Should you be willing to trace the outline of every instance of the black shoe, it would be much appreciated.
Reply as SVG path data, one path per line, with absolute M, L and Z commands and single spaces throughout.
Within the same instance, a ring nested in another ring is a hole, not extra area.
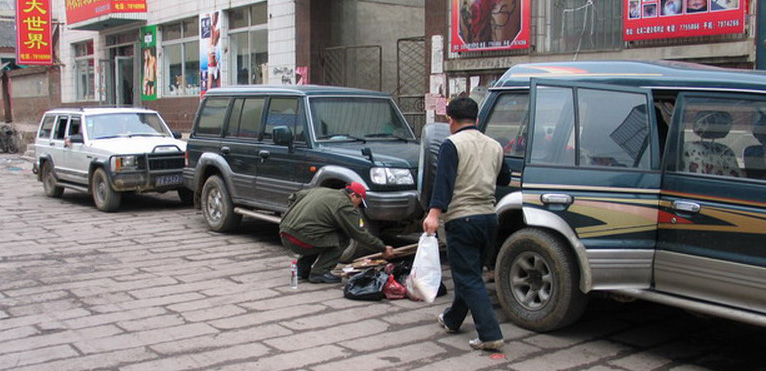
M 320 274 L 310 274 L 308 280 L 312 283 L 337 283 L 341 282 L 341 277 L 330 274 L 332 273 L 326 272 L 328 273 Z

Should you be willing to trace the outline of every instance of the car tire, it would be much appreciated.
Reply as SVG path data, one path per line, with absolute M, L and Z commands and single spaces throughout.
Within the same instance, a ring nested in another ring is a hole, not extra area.
M 179 188 L 177 191 L 180 200 L 182 204 L 188 206 L 193 204 L 194 192 L 187 188 Z
M 54 174 L 52 165 L 50 161 L 47 161 L 43 163 L 41 174 L 42 181 L 45 194 L 49 197 L 54 198 L 61 198 L 64 192 L 64 188 L 56 185 L 57 181 Z
M 500 250 L 495 268 L 495 281 L 499 301 L 505 312 L 516 325 L 537 332 L 547 332 L 565 327 L 575 322 L 585 311 L 587 304 L 587 296 L 579 290 L 578 286 L 580 277 L 579 268 L 572 252 L 560 237 L 540 229 L 526 228 L 511 235 L 503 244 Z
M 424 126 L 421 133 L 421 141 L 419 159 L 419 164 L 417 185 L 420 196 L 420 203 L 424 211 L 428 210 L 431 198 L 438 159 L 439 152 L 442 142 L 450 135 L 449 124 L 443 123 L 431 123 Z
M 103 168 L 99 168 L 94 171 L 91 183 L 92 196 L 97 209 L 104 212 L 113 212 L 118 209 L 121 201 L 122 194 L 112 189 L 105 171 Z
M 225 232 L 233 230 L 241 223 L 242 215 L 234 213 L 233 203 L 223 180 L 218 176 L 215 175 L 208 178 L 203 185 L 201 197 L 201 207 L 204 218 L 210 230 L 218 232 Z

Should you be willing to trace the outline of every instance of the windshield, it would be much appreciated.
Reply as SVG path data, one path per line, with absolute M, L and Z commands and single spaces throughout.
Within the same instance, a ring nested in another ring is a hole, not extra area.
M 414 140 L 414 136 L 408 125 L 401 117 L 390 99 L 355 97 L 313 98 L 310 103 L 314 133 L 319 141 L 378 140 L 397 139 Z
M 101 139 L 119 137 L 148 136 L 169 136 L 169 135 L 159 115 L 155 113 L 119 113 L 87 116 L 86 121 L 86 131 L 91 139 Z

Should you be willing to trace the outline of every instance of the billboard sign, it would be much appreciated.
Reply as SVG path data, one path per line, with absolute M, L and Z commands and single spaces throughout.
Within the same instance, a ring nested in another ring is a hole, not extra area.
M 51 5 L 50 0 L 17 0 L 16 5 L 17 34 L 16 55 L 16 63 L 20 65 L 53 65 L 53 50 L 51 25 Z
M 629 41 L 689 37 L 744 33 L 747 4 L 747 0 L 625 0 L 623 37 L 625 41 Z
M 522 49 L 530 48 L 530 42 L 531 0 L 451 0 L 451 20 L 452 28 L 450 42 L 452 52 Z
M 67 23 L 71 25 L 80 22 L 100 17 L 106 15 L 117 13 L 146 13 L 147 8 L 146 4 L 146 0 L 65 0 Z

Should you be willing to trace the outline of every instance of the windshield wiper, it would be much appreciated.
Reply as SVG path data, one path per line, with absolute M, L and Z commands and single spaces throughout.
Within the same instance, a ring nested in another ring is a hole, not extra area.
M 392 138 L 404 141 L 405 142 L 410 142 L 410 139 L 402 137 L 389 133 L 372 133 L 374 134 L 369 134 L 365 135 L 365 138 Z
M 364 143 L 366 143 L 366 139 L 361 138 L 357 137 L 347 134 L 334 134 L 330 135 L 326 135 L 317 137 L 318 140 L 327 139 L 338 139 L 347 140 L 360 141 Z
M 127 135 L 130 137 L 145 136 L 151 136 L 149 137 L 158 136 L 163 137 L 164 135 L 157 133 L 132 133 Z

